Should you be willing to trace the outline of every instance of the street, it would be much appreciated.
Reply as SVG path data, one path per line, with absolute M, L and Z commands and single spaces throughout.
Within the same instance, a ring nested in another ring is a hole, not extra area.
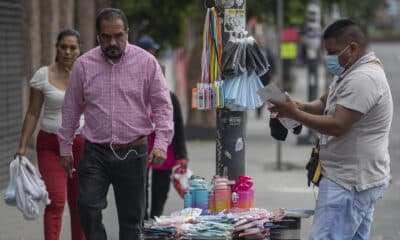
M 268 110 L 264 109 L 264 118 L 259 120 L 255 118 L 255 111 L 248 112 L 248 120 L 246 146 L 246 174 L 252 177 L 255 181 L 255 206 L 270 209 L 282 207 L 314 209 L 315 202 L 313 189 L 307 186 L 305 171 L 304 167 L 308 159 L 312 146 L 300 146 L 296 144 L 297 137 L 290 135 L 288 140 L 282 144 L 282 152 L 283 170 L 276 171 L 276 143 L 270 136 L 266 119 Z M 390 138 L 391 168 L 393 179 L 383 198 L 376 206 L 374 221 L 370 240 L 400 240 L 400 215 L 398 210 L 400 205 L 400 121 L 400 83 L 398 79 L 400 75 L 400 43 L 376 43 L 371 46 L 383 62 L 392 92 L 394 104 L 394 114 Z M 25 221 L 19 211 L 6 205 L 0 200 L 0 240 L 38 240 L 43 239 L 43 228 L 42 219 L 31 221 Z M 188 143 L 189 159 L 189 167 L 195 174 L 210 179 L 215 172 L 215 141 L 192 141 Z M 104 223 L 110 240 L 118 240 L 118 225 L 113 196 L 111 187 L 108 197 L 108 207 L 104 212 Z M 305 100 L 307 91 L 305 68 L 296 68 L 297 79 L 293 93 L 293 97 Z M 171 185 L 168 202 L 165 207 L 165 215 L 183 207 L 183 202 Z M 64 220 L 61 239 L 70 239 L 69 216 L 67 206 L 64 213 Z M 312 218 L 302 220 L 301 237 L 306 240 L 312 223 Z

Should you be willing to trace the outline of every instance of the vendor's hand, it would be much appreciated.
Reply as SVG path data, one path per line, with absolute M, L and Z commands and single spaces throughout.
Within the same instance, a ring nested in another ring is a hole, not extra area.
M 284 118 L 282 117 L 289 118 L 293 118 L 299 109 L 298 105 L 294 102 L 288 94 L 289 93 L 285 92 L 286 100 L 285 102 L 279 101 L 270 100 L 271 105 L 268 108 L 269 110 L 272 114 L 273 115 L 278 118 Z
M 166 153 L 165 151 L 161 149 L 156 148 L 152 150 L 149 156 L 149 158 L 152 164 L 160 166 L 161 165 L 165 162 L 166 158 Z
M 61 156 L 60 159 L 60 163 L 63 168 L 66 172 L 70 178 L 72 178 L 72 174 L 77 170 L 73 168 L 73 163 L 74 161 L 72 156 L 70 155 L 68 156 Z
M 304 111 L 305 107 L 305 104 L 302 102 L 298 101 L 294 101 L 294 102 L 299 110 Z

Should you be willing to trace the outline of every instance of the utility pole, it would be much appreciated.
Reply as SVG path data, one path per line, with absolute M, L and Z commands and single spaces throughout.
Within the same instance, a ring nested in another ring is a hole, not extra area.
M 308 64 L 307 65 L 308 92 L 308 101 L 313 101 L 318 97 L 319 79 L 318 75 L 319 51 L 320 47 L 321 17 L 319 0 L 309 0 L 307 7 L 306 20 L 306 34 L 307 60 Z M 316 134 L 312 129 L 308 129 L 306 136 L 300 136 L 298 139 L 298 144 L 312 144 L 315 142 Z
M 281 55 L 282 43 L 283 18 L 283 0 L 277 0 L 277 30 L 278 50 L 278 54 L 277 69 L 277 76 L 278 78 L 277 83 L 278 87 L 282 89 L 283 83 L 283 63 Z M 276 150 L 276 169 L 281 171 L 282 167 L 282 145 L 280 141 L 277 141 Z
M 246 120 L 247 116 L 245 111 L 230 111 L 228 108 L 216 109 L 216 127 L 217 125 L 216 134 L 216 175 L 225 176 L 230 180 L 236 180 L 238 176 L 245 175 L 245 150 Z M 229 33 L 224 31 L 224 26 L 223 28 L 225 14 L 227 13 L 227 9 L 237 9 L 229 11 L 235 13 L 236 11 L 236 16 L 243 18 L 244 16 L 244 21 L 237 21 L 239 24 L 236 29 L 245 29 L 246 0 L 229 1 L 219 0 L 214 1 L 219 5 L 224 7 L 222 8 L 217 8 L 219 12 L 223 42 L 223 47 L 224 47 L 229 37 Z

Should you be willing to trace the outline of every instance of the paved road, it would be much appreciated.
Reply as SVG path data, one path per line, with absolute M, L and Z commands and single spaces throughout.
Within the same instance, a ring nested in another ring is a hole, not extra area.
M 282 146 L 284 168 L 283 172 L 275 169 L 276 143 L 269 137 L 269 133 L 265 120 L 258 120 L 254 118 L 254 112 L 249 112 L 246 147 L 246 173 L 255 179 L 256 198 L 255 202 L 256 206 L 271 209 L 279 207 L 302 208 L 313 208 L 315 203 L 313 191 L 306 186 L 306 182 L 304 166 L 309 155 L 310 147 L 296 145 L 297 137 L 291 136 Z M 398 211 L 400 204 L 400 132 L 399 113 L 400 99 L 399 95 L 400 89 L 400 66 L 400 42 L 392 44 L 376 44 L 372 46 L 383 61 L 391 85 L 395 106 L 395 115 L 392 129 L 390 150 L 392 159 L 392 169 L 393 181 L 383 199 L 377 204 L 374 222 L 370 240 L 400 240 L 400 215 Z M 4 205 L 3 201 L 0 201 L 0 240 L 39 240 L 43 239 L 41 220 L 30 222 L 24 221 L 19 213 L 14 209 Z M 190 159 L 190 168 L 197 174 L 210 179 L 215 171 L 215 143 L 211 141 L 193 141 L 188 143 L 188 148 Z M 105 225 L 110 239 L 118 240 L 118 227 L 112 189 L 108 197 L 109 207 L 103 212 Z M 297 79 L 294 96 L 298 98 L 306 99 L 306 75 L 304 69 L 297 69 L 296 73 Z M 165 209 L 166 214 L 181 208 L 184 204 L 172 188 Z M 68 211 L 65 212 L 61 239 L 70 239 L 69 228 Z M 302 224 L 302 239 L 307 239 L 312 219 L 303 219 Z

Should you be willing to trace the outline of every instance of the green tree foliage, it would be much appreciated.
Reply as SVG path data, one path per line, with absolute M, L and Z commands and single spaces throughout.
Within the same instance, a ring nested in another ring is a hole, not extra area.
M 330 9 L 333 3 L 338 4 L 341 11 L 342 17 L 346 17 L 351 19 L 357 23 L 367 31 L 368 28 L 375 19 L 375 15 L 376 11 L 380 9 L 385 5 L 385 1 L 369 0 L 322 0 L 322 6 L 326 9 Z
M 260 20 L 264 22 L 267 21 L 271 23 L 276 23 L 277 5 L 277 0 L 267 0 L 261 1 L 251 0 L 247 0 L 247 16 L 250 17 L 256 16 Z M 284 22 L 285 27 L 294 26 L 299 26 L 304 23 L 305 15 L 305 9 L 306 5 L 304 0 L 288 0 L 284 1 L 283 0 Z
M 133 36 L 137 37 L 144 34 L 149 35 L 156 39 L 156 41 L 164 45 L 177 46 L 182 44 L 182 35 L 185 30 L 185 23 L 184 19 L 188 16 L 197 17 L 202 11 L 201 1 L 196 0 L 174 1 L 152 0 L 141 1 L 139 0 L 117 0 L 117 7 L 123 9 L 129 21 L 131 30 L 134 32 Z M 131 39 L 131 41 L 135 41 L 137 39 Z
M 332 4 L 337 4 L 340 9 L 342 17 L 348 17 L 356 22 L 366 29 L 374 20 L 376 11 L 384 6 L 385 1 L 369 0 L 320 0 L 321 8 L 321 13 L 329 12 L 332 8 Z M 268 21 L 272 23 L 275 23 L 277 8 L 277 0 L 265 0 L 261 1 L 257 0 L 247 0 L 247 13 L 248 17 L 254 16 L 258 17 L 260 21 Z M 285 27 L 292 26 L 299 26 L 304 24 L 306 6 L 309 1 L 305 0 L 283 0 L 284 12 L 284 23 Z

